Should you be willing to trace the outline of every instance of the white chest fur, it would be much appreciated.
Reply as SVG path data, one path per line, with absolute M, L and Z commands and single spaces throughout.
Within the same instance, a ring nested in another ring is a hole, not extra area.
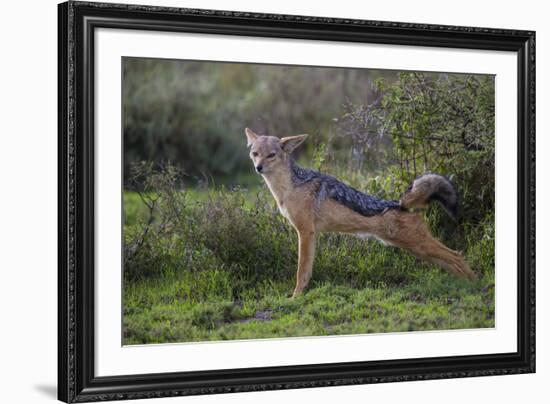
M 280 201 L 282 202 L 277 201 L 278 207 L 280 212 L 283 216 L 289 220 L 291 220 L 290 217 L 289 213 L 287 209 L 284 205 L 284 202 Z
M 280 213 L 287 219 L 291 221 L 291 217 L 286 205 L 286 200 L 287 202 L 289 196 L 292 191 L 290 186 L 285 186 L 284 182 L 282 183 L 277 183 L 277 181 L 271 181 L 266 179 L 266 183 L 277 203 Z

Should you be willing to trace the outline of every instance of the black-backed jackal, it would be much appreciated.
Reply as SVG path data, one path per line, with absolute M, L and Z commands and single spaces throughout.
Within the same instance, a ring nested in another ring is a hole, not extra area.
M 296 164 L 291 156 L 292 151 L 306 139 L 307 135 L 302 135 L 279 138 L 272 136 L 259 136 L 246 127 L 245 132 L 252 161 L 257 172 L 261 174 L 274 197 L 282 215 L 288 219 L 297 231 L 299 242 L 299 252 L 296 285 L 292 296 L 300 294 L 306 287 L 312 275 L 316 232 L 338 232 L 354 234 L 363 237 L 374 237 L 387 244 L 403 248 L 418 257 L 441 266 L 453 274 L 470 279 L 477 277 L 459 253 L 447 247 L 432 236 L 421 215 L 408 209 L 423 208 L 436 199 L 452 216 L 456 215 L 457 205 L 457 194 L 455 188 L 445 177 L 435 174 L 427 174 L 416 179 L 398 202 L 382 200 L 363 193 L 339 181 L 333 177 L 300 167 Z

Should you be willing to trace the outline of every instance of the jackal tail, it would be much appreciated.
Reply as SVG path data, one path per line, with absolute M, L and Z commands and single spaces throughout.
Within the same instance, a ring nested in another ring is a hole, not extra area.
M 400 204 L 403 209 L 426 208 L 431 201 L 438 201 L 441 205 L 450 216 L 456 219 L 458 211 L 458 196 L 456 188 L 449 179 L 441 175 L 435 174 L 427 174 L 417 177 L 405 192 L 401 199 Z

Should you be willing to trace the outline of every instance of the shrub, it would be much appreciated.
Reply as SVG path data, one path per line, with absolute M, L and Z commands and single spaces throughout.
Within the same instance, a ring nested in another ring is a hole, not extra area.
M 414 72 L 399 73 L 399 81 L 390 83 L 379 79 L 376 86 L 379 95 L 374 102 L 365 106 L 348 104 L 344 115 L 338 120 L 341 134 L 351 144 L 349 160 L 361 161 L 382 159 L 383 164 L 379 164 L 384 181 L 399 179 L 400 185 L 409 183 L 418 176 L 426 172 L 436 172 L 449 177 L 458 187 L 460 194 L 462 222 L 480 221 L 494 210 L 494 133 L 495 129 L 494 112 L 494 76 L 434 74 Z

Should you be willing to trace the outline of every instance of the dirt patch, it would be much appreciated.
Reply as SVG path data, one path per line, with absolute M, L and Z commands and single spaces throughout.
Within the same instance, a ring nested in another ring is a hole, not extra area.
M 251 317 L 244 319 L 240 320 L 240 322 L 245 323 L 247 323 L 253 321 L 272 321 L 272 312 L 271 310 L 268 310 L 264 311 L 257 311 L 254 316 L 255 317 Z

